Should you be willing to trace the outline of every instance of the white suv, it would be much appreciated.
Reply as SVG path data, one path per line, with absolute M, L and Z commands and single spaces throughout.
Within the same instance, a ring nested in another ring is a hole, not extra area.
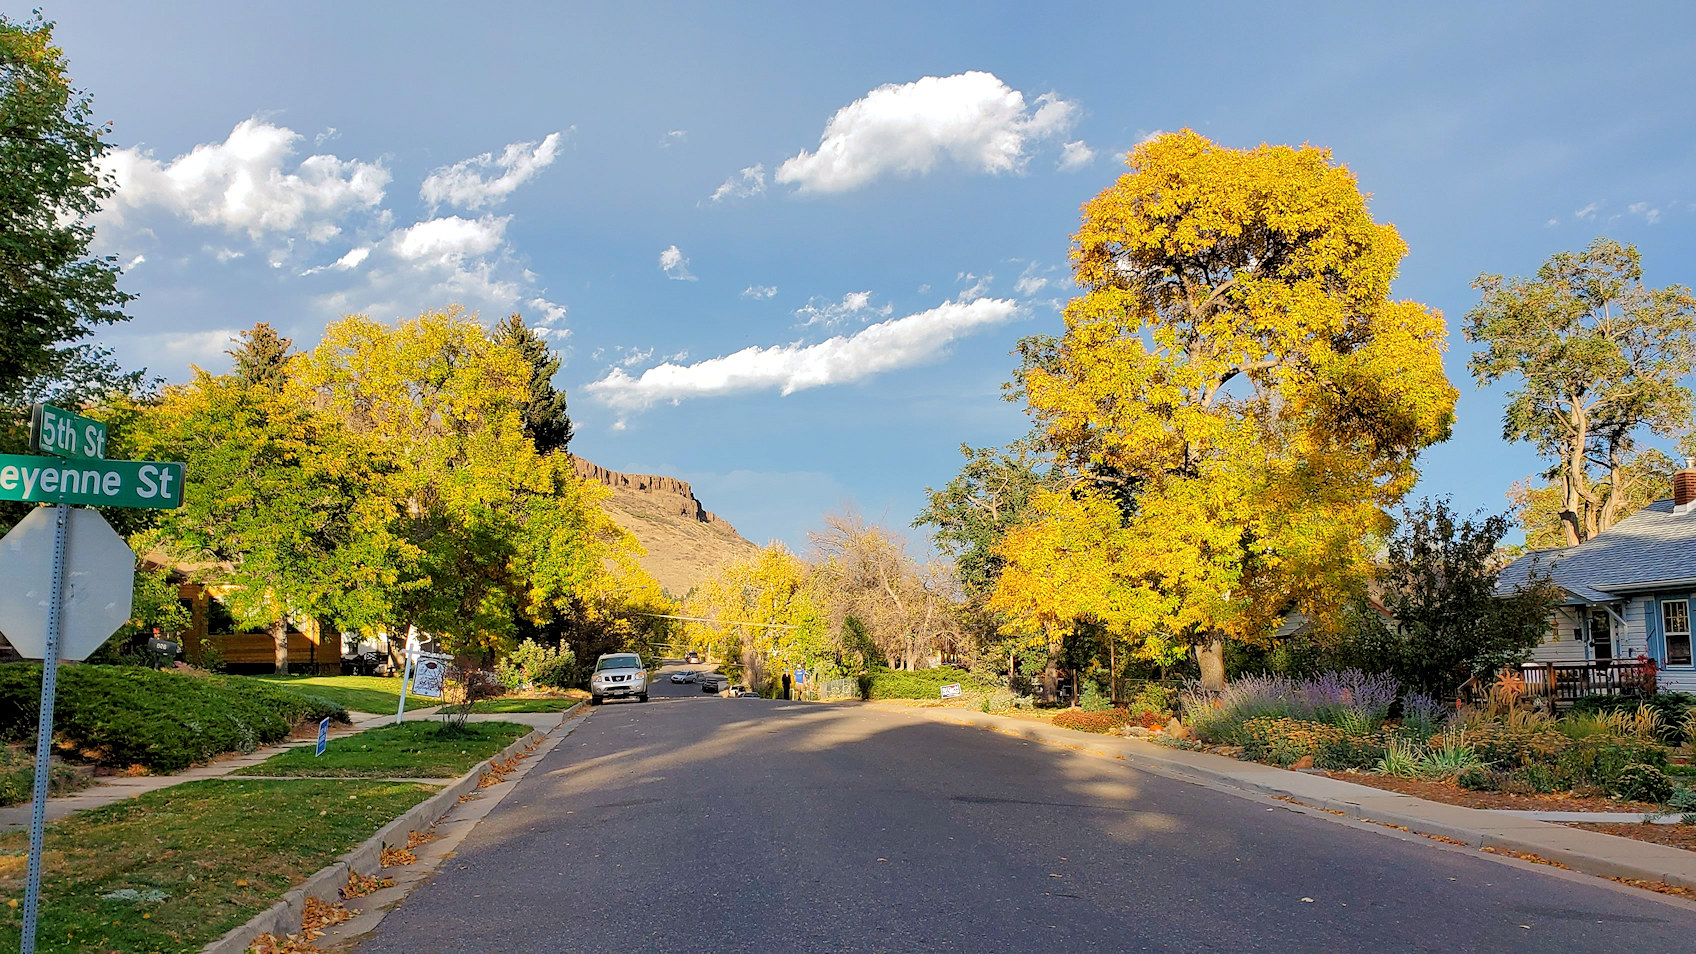
M 591 705 L 600 705 L 605 699 L 635 696 L 641 703 L 648 700 L 647 674 L 640 657 L 634 653 L 604 654 L 598 658 L 590 681 Z

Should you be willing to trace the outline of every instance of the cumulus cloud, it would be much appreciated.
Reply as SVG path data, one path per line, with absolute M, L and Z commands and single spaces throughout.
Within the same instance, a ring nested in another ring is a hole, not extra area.
M 1074 171 L 1087 167 L 1093 163 L 1097 153 L 1082 140 L 1077 140 L 1065 143 L 1062 147 L 1061 155 L 1057 167 L 1062 171 Z
M 926 363 L 940 357 L 951 342 L 988 327 L 1008 321 L 1018 313 L 1018 304 L 1010 299 L 984 299 L 950 302 L 923 312 L 870 325 L 851 336 L 837 336 L 813 345 L 793 344 L 746 348 L 732 354 L 686 365 L 667 362 L 633 376 L 620 367 L 585 387 L 597 400 L 624 413 L 640 411 L 660 402 L 774 389 L 785 395 L 810 388 L 853 382 L 885 372 Z
M 329 271 L 348 271 L 356 268 L 370 256 L 371 249 L 367 247 L 359 247 L 351 250 L 332 263 L 303 270 L 302 275 L 311 275 Z
M 763 164 L 757 164 L 744 168 L 736 176 L 732 176 L 717 188 L 709 198 L 710 202 L 717 203 L 727 198 L 746 198 L 762 194 L 766 191 L 766 178 Z
M 762 300 L 771 298 L 775 296 L 778 290 L 776 286 L 758 285 L 751 285 L 741 293 L 741 297 L 749 299 Z
M 875 317 L 887 317 L 893 312 L 893 306 L 887 303 L 880 307 L 871 306 L 870 299 L 872 294 L 869 290 L 849 293 L 836 302 L 814 297 L 794 312 L 802 327 L 817 325 L 832 329 L 852 318 L 863 322 Z
M 828 121 L 816 152 L 804 151 L 782 163 L 774 175 L 777 182 L 794 185 L 799 192 L 837 193 L 860 187 L 883 175 L 920 176 L 947 162 L 974 172 L 997 174 L 1022 172 L 1033 143 L 1063 133 L 1077 121 L 1078 106 L 1051 93 L 1040 95 L 1033 104 L 990 72 L 972 71 L 947 77 L 925 77 L 912 83 L 882 86 L 841 109 Z
M 507 145 L 498 157 L 488 152 L 433 171 L 422 182 L 420 194 L 434 208 L 441 205 L 473 210 L 498 203 L 554 162 L 557 157 L 562 133 L 549 133 L 541 142 L 518 142 Z M 489 177 L 484 173 L 499 169 L 499 174 Z
M 163 209 L 192 222 L 245 233 L 255 240 L 282 235 L 323 243 L 342 231 L 341 222 L 350 213 L 379 206 L 391 175 L 381 164 L 339 159 L 332 155 L 313 155 L 296 163 L 292 159 L 303 136 L 255 118 L 238 123 L 224 142 L 202 144 L 166 162 L 154 158 L 151 152 L 137 147 L 114 150 L 100 161 L 104 170 L 112 175 L 117 189 L 95 220 L 99 227 L 122 230 L 147 209 Z
M 486 216 L 473 220 L 451 216 L 424 221 L 398 230 L 392 236 L 393 249 L 401 258 L 415 261 L 427 259 L 444 263 L 459 262 L 471 257 L 487 255 L 503 245 L 505 227 L 511 217 Z
M 689 260 L 681 251 L 678 246 L 674 244 L 661 252 L 658 260 L 660 269 L 672 280 L 695 281 L 696 277 L 688 271 Z

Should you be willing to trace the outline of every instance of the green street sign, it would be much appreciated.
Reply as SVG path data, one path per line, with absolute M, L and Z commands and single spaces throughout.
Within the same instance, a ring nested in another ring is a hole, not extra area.
M 173 509 L 181 506 L 184 469 L 183 463 L 93 459 L 77 461 L 26 455 L 0 455 L 0 500 L 103 506 L 138 509 Z
M 30 441 L 31 450 L 66 458 L 87 459 L 104 459 L 107 431 L 104 423 L 46 404 L 38 403 L 33 406 Z

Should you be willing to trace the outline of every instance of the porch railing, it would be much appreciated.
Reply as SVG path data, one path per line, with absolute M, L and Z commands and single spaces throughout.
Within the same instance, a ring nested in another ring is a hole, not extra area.
M 1626 699 L 1644 698 L 1656 692 L 1655 673 L 1636 661 L 1613 660 L 1578 663 L 1550 663 L 1528 662 L 1518 666 L 1516 672 L 1523 685 L 1521 698 L 1528 701 L 1542 700 L 1557 708 L 1564 708 L 1587 696 L 1600 695 Z M 1478 705 L 1487 699 L 1489 690 L 1498 677 L 1478 677 L 1462 686 L 1461 701 Z

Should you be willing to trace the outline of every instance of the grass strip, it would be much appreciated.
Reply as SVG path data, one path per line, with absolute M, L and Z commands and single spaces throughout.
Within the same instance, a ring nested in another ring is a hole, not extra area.
M 397 712 L 402 681 L 395 677 L 363 676 L 256 676 L 247 678 L 302 694 L 327 699 L 353 711 L 381 714 Z M 441 698 L 419 696 L 408 692 L 407 710 L 433 707 L 442 704 Z
M 246 775 L 403 778 L 456 778 L 531 731 L 529 726 L 505 722 L 470 722 L 461 727 L 434 720 L 383 726 L 331 741 L 324 756 L 315 756 L 313 746 L 301 746 L 275 756 L 242 773 Z
M 576 704 L 580 699 L 567 697 L 547 698 L 521 698 L 513 697 L 481 700 L 473 704 L 472 712 L 480 714 L 521 713 L 540 713 L 561 712 Z
M 50 826 L 47 832 L 38 951 L 48 952 L 167 951 L 196 950 L 275 903 L 289 889 L 375 833 L 377 829 L 436 791 L 434 787 L 409 783 L 320 780 L 206 780 L 147 793 L 130 800 L 74 815 Z M 0 909 L 0 949 L 16 949 L 19 944 L 28 834 L 21 831 L 0 835 L 0 888 L 9 906 Z

